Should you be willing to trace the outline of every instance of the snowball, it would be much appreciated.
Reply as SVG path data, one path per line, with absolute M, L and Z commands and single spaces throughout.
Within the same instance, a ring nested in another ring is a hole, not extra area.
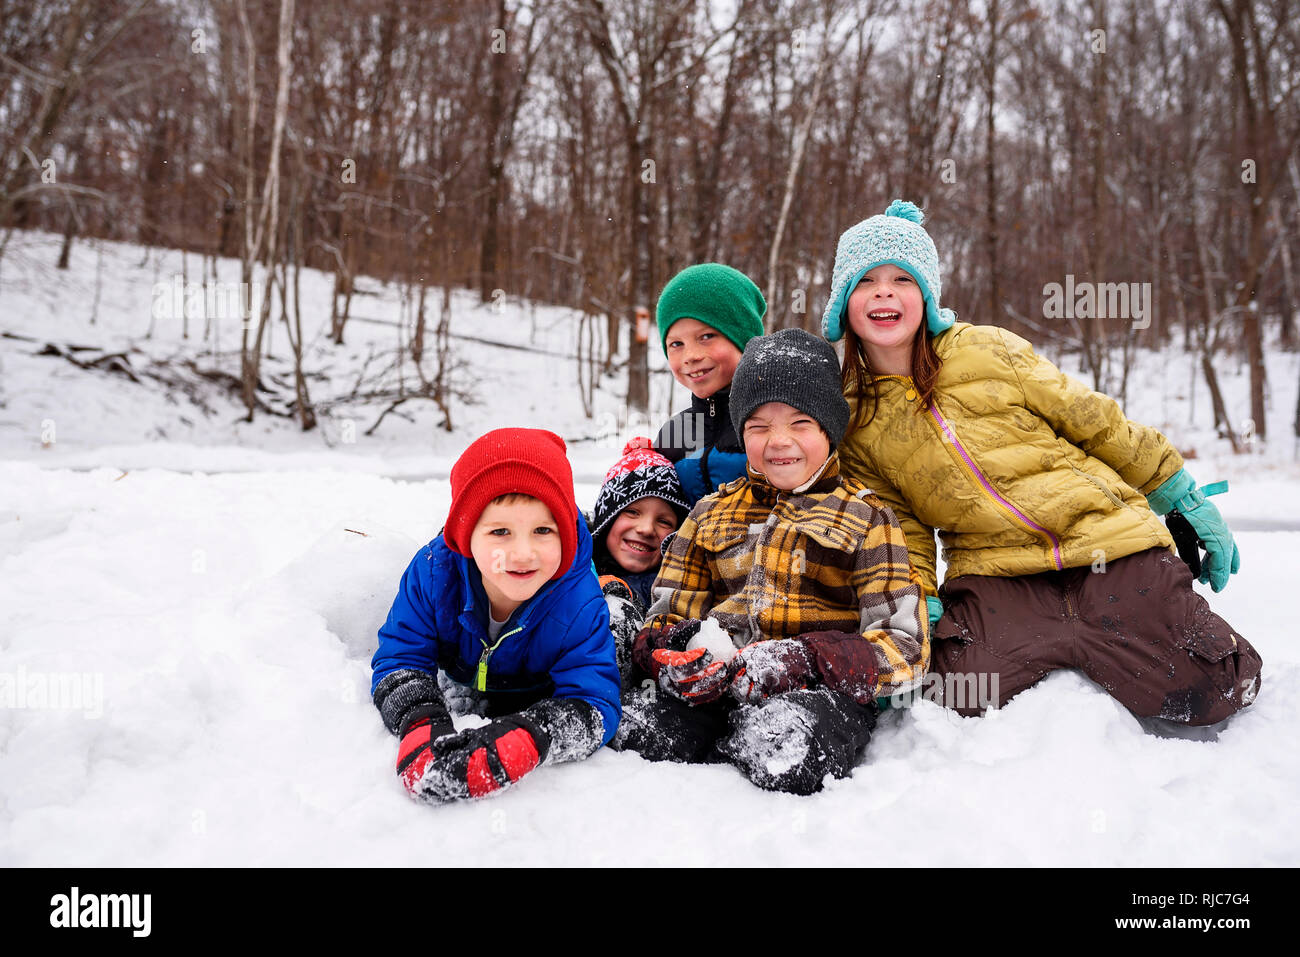
M 735 656 L 737 650 L 730 636 L 716 620 L 706 619 L 697 633 L 686 646 L 687 651 L 702 647 L 707 649 L 715 660 L 726 662 Z

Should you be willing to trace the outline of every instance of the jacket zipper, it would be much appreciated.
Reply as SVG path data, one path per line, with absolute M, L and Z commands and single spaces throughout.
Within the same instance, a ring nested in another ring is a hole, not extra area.
M 478 662 L 474 685 L 475 691 L 486 692 L 486 685 L 489 659 L 493 653 L 506 638 L 522 630 L 522 626 L 517 626 L 515 629 L 499 636 L 497 641 L 489 647 L 486 640 L 479 639 L 484 648 Z
M 961 443 L 952 427 L 948 424 L 939 411 L 936 401 L 931 401 L 930 411 L 938 426 L 957 451 L 961 459 L 989 496 L 1025 526 L 1046 536 L 1052 544 L 1053 557 L 1056 569 L 1061 571 L 1064 567 L 1061 556 L 1059 539 L 1047 529 L 1033 521 L 1022 511 L 997 492 L 989 480 L 975 463 L 973 459 Z

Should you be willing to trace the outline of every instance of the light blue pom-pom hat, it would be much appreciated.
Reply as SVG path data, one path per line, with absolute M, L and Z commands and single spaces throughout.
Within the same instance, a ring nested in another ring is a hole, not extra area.
M 957 317 L 953 311 L 939 306 L 941 293 L 940 263 L 934 242 L 923 227 L 924 214 L 914 203 L 894 199 L 883 215 L 874 216 L 846 230 L 839 239 L 832 276 L 831 293 L 822 320 L 822 331 L 828 341 L 835 342 L 843 337 L 849 296 L 867 272 L 881 265 L 892 264 L 906 270 L 916 279 L 924 298 L 927 330 L 934 336 L 951 327 Z

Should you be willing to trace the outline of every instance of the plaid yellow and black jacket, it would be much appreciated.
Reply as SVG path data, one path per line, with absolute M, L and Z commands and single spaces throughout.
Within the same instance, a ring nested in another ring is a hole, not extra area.
M 712 618 L 724 627 L 739 648 L 754 641 L 790 638 L 817 631 L 857 632 L 868 643 L 879 681 L 871 695 L 881 697 L 916 688 L 929 664 L 928 621 L 919 577 L 910 564 L 903 532 L 890 510 L 863 485 L 840 476 L 838 454 L 833 452 L 820 473 L 801 489 L 787 492 L 776 489 L 755 471 L 722 487 L 697 504 L 671 541 L 654 587 L 647 622 L 637 640 L 646 654 L 645 642 L 679 620 Z M 852 675 L 840 675 L 851 686 Z

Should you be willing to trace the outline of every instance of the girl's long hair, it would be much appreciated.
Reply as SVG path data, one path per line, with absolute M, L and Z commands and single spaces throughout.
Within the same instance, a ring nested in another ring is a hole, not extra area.
M 844 338 L 845 348 L 842 369 L 842 389 L 847 399 L 858 403 L 848 429 L 851 432 L 869 423 L 875 416 L 878 405 L 878 388 L 863 343 L 845 319 Z M 912 379 L 918 394 L 917 412 L 929 411 L 942 361 L 935 350 L 924 318 L 913 340 L 911 354 Z

